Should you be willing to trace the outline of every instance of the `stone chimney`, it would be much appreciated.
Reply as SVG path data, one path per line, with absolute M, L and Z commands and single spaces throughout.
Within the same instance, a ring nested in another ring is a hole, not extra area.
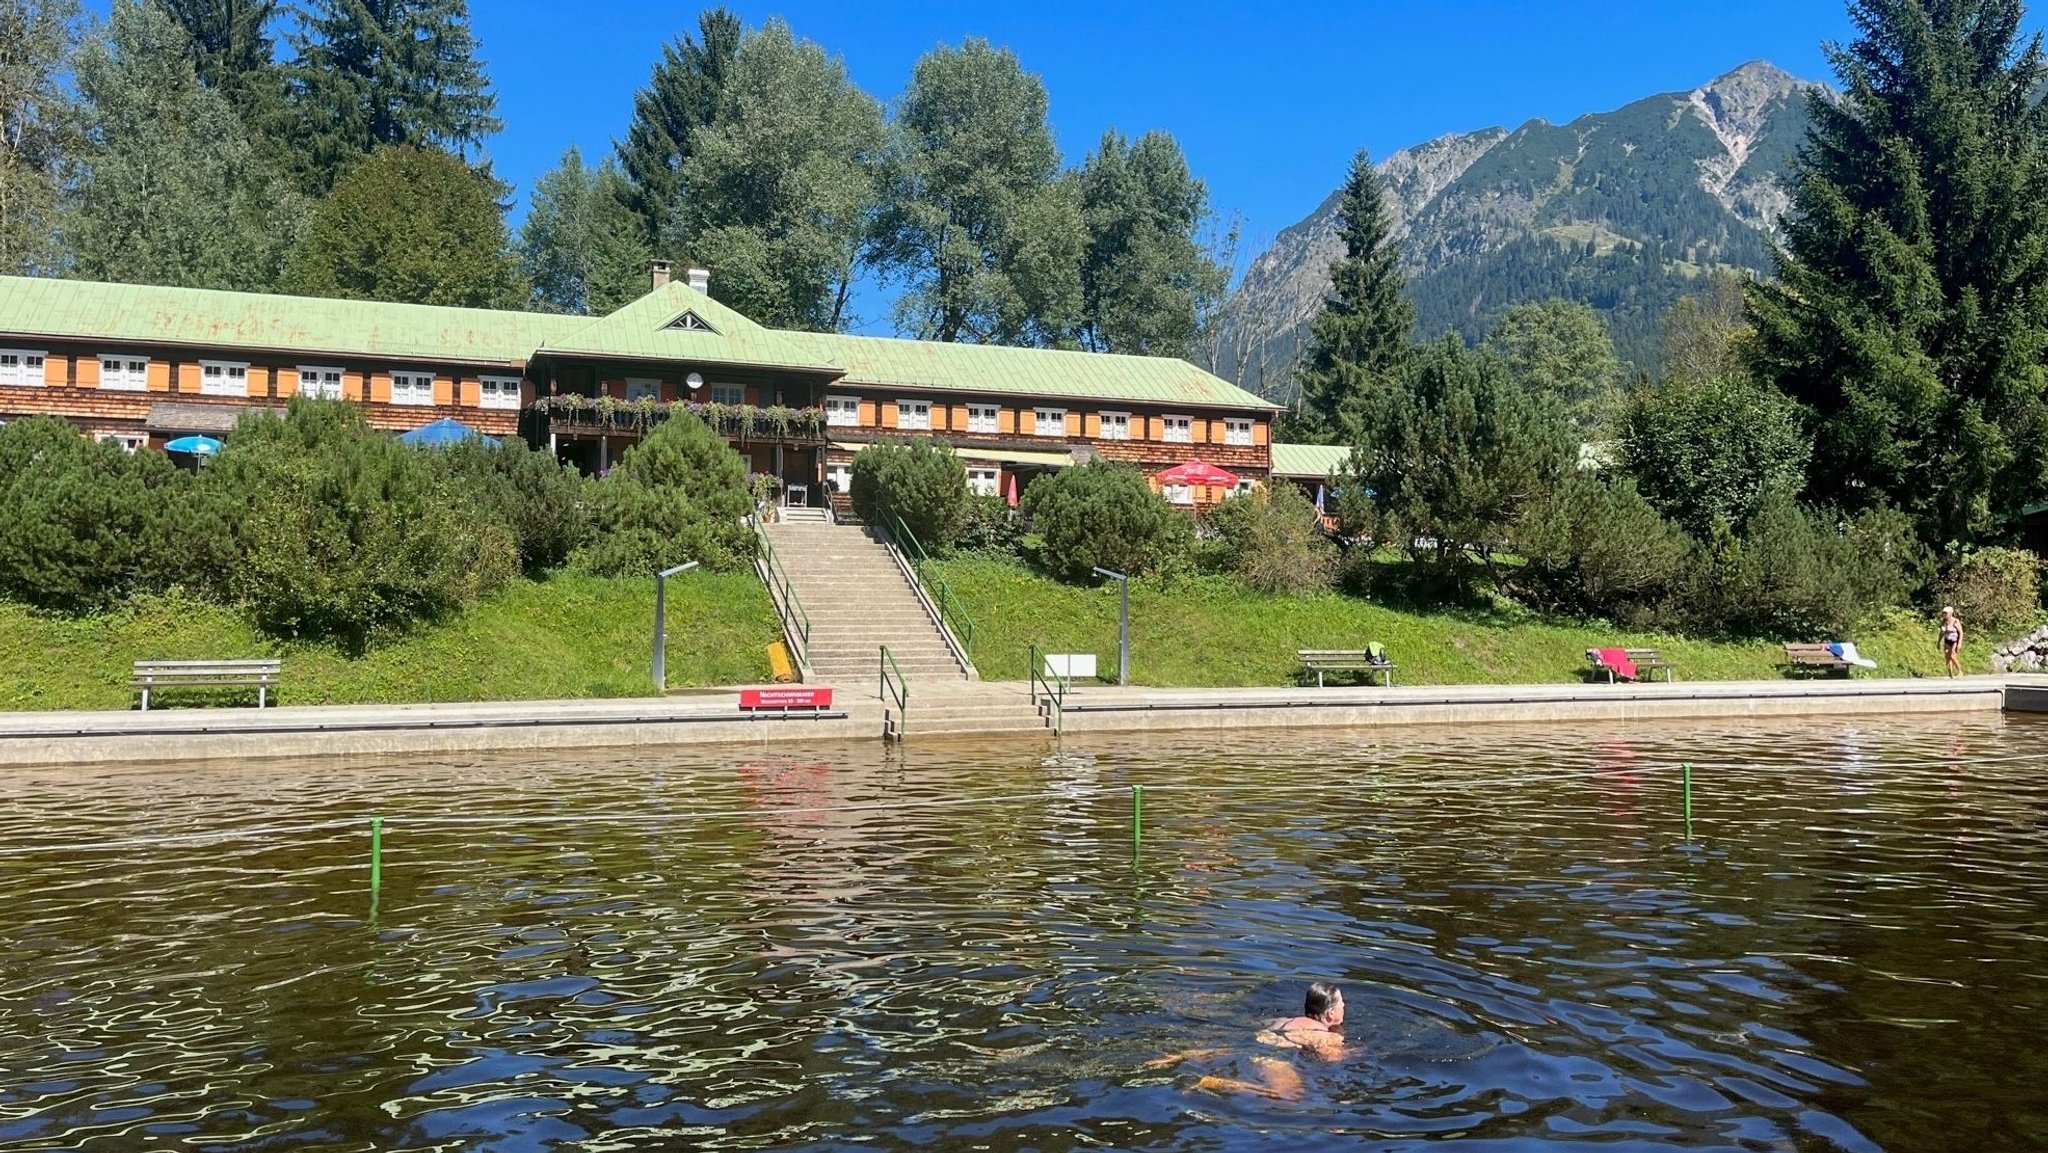
M 686 272 L 686 280 L 689 287 L 696 292 L 708 295 L 710 273 L 708 269 L 697 267 L 689 267 Z
M 651 262 L 650 274 L 651 290 L 663 287 L 671 282 L 672 268 L 670 260 L 656 259 Z

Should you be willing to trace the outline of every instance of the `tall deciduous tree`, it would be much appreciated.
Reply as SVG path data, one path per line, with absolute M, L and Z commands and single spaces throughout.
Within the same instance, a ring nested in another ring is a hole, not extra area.
M 910 285 L 897 307 L 899 324 L 925 339 L 1011 344 L 1072 345 L 1081 315 L 1080 270 L 1084 233 L 1076 188 L 1059 174 L 1060 159 L 1047 119 L 1047 95 L 1041 79 L 1024 71 L 1013 53 L 973 37 L 957 48 L 940 46 L 919 59 L 895 120 L 885 208 L 877 229 L 879 262 Z
M 2046 71 L 2039 37 L 2023 37 L 2021 0 L 1852 0 L 1859 39 L 1829 52 L 1842 87 L 1841 98 L 1810 97 L 1813 125 L 1792 177 L 1794 196 L 1776 281 L 1752 288 L 1756 369 L 1808 408 L 1815 440 L 1807 487 L 1810 497 L 1854 507 L 1886 502 L 1913 513 L 1929 543 L 1968 542 L 2010 525 L 2023 506 L 2048 492 L 2048 414 L 2042 396 L 2048 363 L 2048 119 L 2038 98 Z
M 1149 132 L 1133 143 L 1111 130 L 1084 164 L 1078 177 L 1087 241 L 1081 272 L 1083 310 L 1082 345 L 1094 351 L 1187 357 L 1195 355 L 1200 326 L 1227 287 L 1228 271 L 1203 245 L 1199 233 L 1208 217 L 1207 187 L 1192 174 L 1177 141 L 1167 132 Z
M 625 201 L 631 188 L 610 159 L 594 170 L 585 166 L 578 150 L 571 146 L 555 169 L 540 177 L 534 185 L 532 204 L 520 232 L 520 253 L 523 268 L 532 285 L 535 303 L 546 311 L 606 314 L 646 292 L 651 251 L 645 242 L 639 220 Z
M 448 152 L 409 145 L 380 149 L 343 178 L 315 212 L 307 235 L 293 256 L 287 278 L 294 290 L 314 295 L 454 306 L 516 308 L 526 303 L 530 292 L 508 247 L 507 228 L 488 179 Z
M 659 244 L 682 197 L 682 168 L 694 150 L 694 138 L 717 121 L 727 102 L 727 89 L 743 35 L 740 17 L 722 6 L 699 15 L 699 37 L 682 37 L 666 46 L 648 84 L 635 94 L 633 115 L 625 139 L 616 145 L 619 159 L 633 190 L 631 204 L 641 221 L 648 244 Z
M 1339 219 L 1345 254 L 1331 265 L 1332 289 L 1312 327 L 1309 352 L 1300 373 L 1301 407 L 1294 434 L 1325 443 L 1357 443 L 1361 435 L 1363 415 L 1375 396 L 1400 374 L 1411 352 L 1416 313 L 1405 291 L 1398 246 L 1391 234 L 1391 223 L 1377 175 L 1363 150 L 1353 158 L 1340 203 Z
M 1526 388 L 1558 398 L 1582 437 L 1603 437 L 1617 405 L 1621 370 L 1607 326 L 1599 314 L 1584 303 L 1554 299 L 1515 305 L 1508 309 L 1486 340 L 1486 346 L 1505 362 L 1512 378 Z
M 77 109 L 62 79 L 80 40 L 79 13 L 75 0 L 0 0 L 0 274 L 49 273 L 61 265 L 57 224 L 58 212 L 79 146 Z
M 1715 275 L 1705 290 L 1683 296 L 1667 310 L 1661 320 L 1660 347 L 1663 377 L 1667 382 L 1696 383 L 1748 374 L 1743 353 L 1752 334 L 1745 302 L 1745 279 L 1734 274 Z
M 878 156 L 886 135 L 879 104 L 851 83 L 842 62 L 814 43 L 797 40 L 786 23 L 774 19 L 742 39 L 725 92 L 724 106 L 713 124 L 697 133 L 681 171 L 682 200 L 666 235 L 665 251 L 685 252 L 715 271 L 713 294 L 755 320 L 778 327 L 831 331 L 843 326 L 861 252 L 875 212 Z
M 360 157 L 381 146 L 422 144 L 466 156 L 502 126 L 469 20 L 466 0 L 313 0 L 294 43 L 298 58 L 292 86 L 307 153 L 306 184 L 315 192 L 330 188 Z
M 81 54 L 77 73 L 90 139 L 76 207 L 66 228 L 76 273 L 89 278 L 222 289 L 267 290 L 275 287 L 304 209 L 302 202 L 258 157 L 226 96 L 202 85 L 191 61 L 188 39 L 176 21 L 148 0 L 116 0 L 108 27 Z

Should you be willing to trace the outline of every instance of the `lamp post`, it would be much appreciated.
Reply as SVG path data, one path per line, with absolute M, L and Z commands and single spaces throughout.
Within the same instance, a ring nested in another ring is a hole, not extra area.
M 656 576 L 656 597 L 653 630 L 653 681 L 658 692 L 665 692 L 665 585 L 668 578 L 697 567 L 700 562 L 692 561 L 659 572 Z
M 1118 685 L 1123 686 L 1128 685 L 1130 645 L 1128 578 L 1126 574 L 1100 567 L 1093 567 L 1093 573 L 1118 581 L 1120 585 L 1120 603 L 1118 649 Z

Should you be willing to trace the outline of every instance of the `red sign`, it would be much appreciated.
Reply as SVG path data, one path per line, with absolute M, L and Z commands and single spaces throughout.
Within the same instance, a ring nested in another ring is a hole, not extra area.
M 822 709 L 831 707 L 834 688 L 793 686 L 743 689 L 740 695 L 740 707 L 744 710 L 801 708 Z

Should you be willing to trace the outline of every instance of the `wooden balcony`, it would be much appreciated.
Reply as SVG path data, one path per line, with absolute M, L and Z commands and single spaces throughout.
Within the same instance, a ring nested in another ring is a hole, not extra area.
M 703 420 L 715 432 L 729 439 L 745 442 L 823 443 L 827 426 L 822 408 L 628 400 L 607 396 L 590 397 L 579 394 L 561 394 L 537 399 L 530 410 L 545 417 L 556 431 L 567 432 L 642 434 L 677 412 L 687 412 Z

